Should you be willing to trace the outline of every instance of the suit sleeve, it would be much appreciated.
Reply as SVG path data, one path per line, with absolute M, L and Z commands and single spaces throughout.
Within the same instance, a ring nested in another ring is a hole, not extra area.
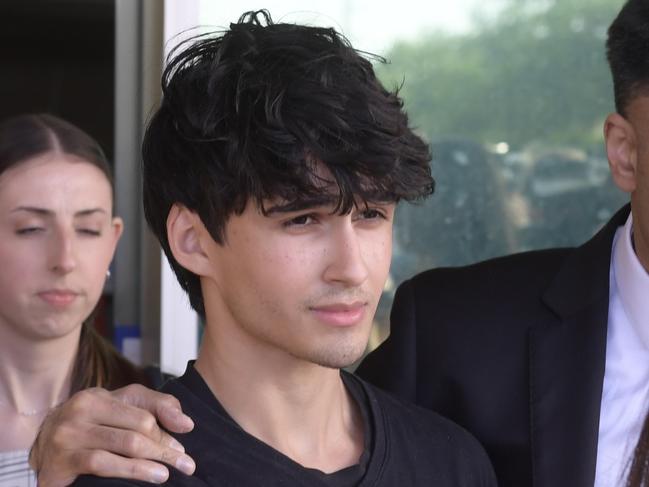
M 364 359 L 356 371 L 361 378 L 410 402 L 416 402 L 417 364 L 417 334 L 416 311 L 413 286 L 412 281 L 406 281 L 399 286 L 396 292 L 390 316 L 390 334 L 386 341 Z

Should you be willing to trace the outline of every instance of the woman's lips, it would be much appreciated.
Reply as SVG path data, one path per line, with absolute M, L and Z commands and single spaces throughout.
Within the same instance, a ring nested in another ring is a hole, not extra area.
M 66 307 L 73 303 L 79 294 L 70 290 L 48 290 L 38 293 L 39 297 L 52 306 L 57 307 Z

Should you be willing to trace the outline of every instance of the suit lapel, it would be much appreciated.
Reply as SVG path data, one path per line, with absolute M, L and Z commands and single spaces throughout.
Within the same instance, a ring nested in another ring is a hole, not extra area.
M 541 320 L 530 328 L 529 344 L 530 358 L 530 391 L 532 458 L 534 482 L 535 487 L 553 486 L 592 487 L 594 481 L 600 408 L 605 362 L 611 246 L 616 229 L 625 222 L 629 209 L 627 205 L 592 239 L 569 255 L 546 292 L 543 299 L 553 317 Z

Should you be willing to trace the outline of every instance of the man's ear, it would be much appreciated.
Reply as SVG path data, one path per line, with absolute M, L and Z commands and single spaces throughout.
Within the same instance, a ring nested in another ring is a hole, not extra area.
M 611 173 L 616 185 L 624 191 L 630 193 L 634 191 L 636 187 L 637 150 L 636 135 L 633 127 L 630 122 L 621 115 L 617 113 L 612 113 L 606 119 L 604 126 L 604 133 L 608 160 Z
M 167 235 L 171 251 L 178 263 L 188 270 L 199 276 L 204 276 L 208 274 L 210 270 L 210 264 L 208 256 L 203 247 L 204 243 L 203 237 L 207 232 L 199 216 L 182 205 L 174 204 L 169 212 L 166 223 Z

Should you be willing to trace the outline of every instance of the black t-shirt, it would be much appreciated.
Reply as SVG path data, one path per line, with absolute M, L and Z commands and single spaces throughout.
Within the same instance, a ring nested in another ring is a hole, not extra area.
M 195 427 L 191 433 L 174 435 L 196 462 L 197 468 L 193 476 L 187 476 L 172 468 L 167 485 L 183 487 L 410 487 L 424 486 L 445 487 L 496 487 L 496 481 L 488 458 L 476 440 L 460 427 L 434 413 L 403 402 L 348 373 L 341 372 L 342 380 L 359 407 L 365 424 L 365 450 L 358 464 L 329 474 L 302 466 L 243 430 L 226 412 L 190 362 L 184 375 L 165 384 L 160 390 L 179 398 L 184 412 L 194 419 Z M 82 476 L 73 485 L 77 487 L 96 486 L 135 486 L 154 485 L 143 482 Z

